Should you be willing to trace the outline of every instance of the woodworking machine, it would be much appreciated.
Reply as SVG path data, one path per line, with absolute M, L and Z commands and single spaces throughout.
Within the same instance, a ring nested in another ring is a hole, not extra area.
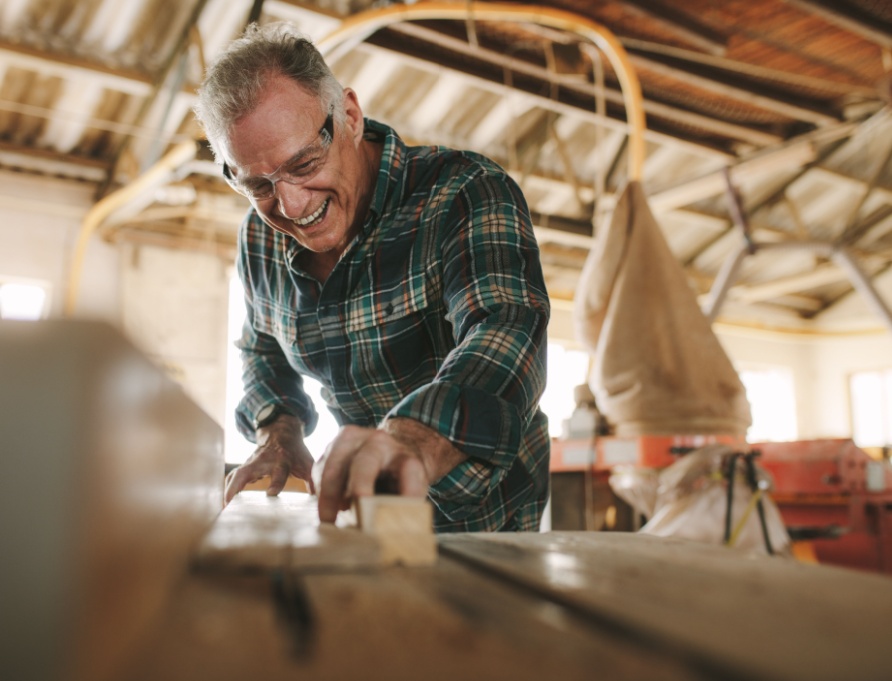
M 655 469 L 665 468 L 690 449 L 714 443 L 728 444 L 743 451 L 760 451 L 759 464 L 774 478 L 774 490 L 771 495 L 779 509 L 799 555 L 822 563 L 892 573 L 892 467 L 886 462 L 874 460 L 849 439 L 825 439 L 806 441 L 759 443 L 750 444 L 731 436 L 653 436 L 553 440 L 551 468 L 556 490 L 571 489 L 565 479 L 569 475 L 587 473 L 598 495 L 610 494 L 605 480 L 616 465 Z M 576 493 L 572 503 L 585 504 L 585 496 Z M 553 499 L 553 505 L 560 509 L 560 500 Z
M 798 681 L 889 680 L 887 646 L 892 582 L 884 576 L 766 557 L 741 558 L 724 547 L 624 532 L 468 533 L 434 537 L 430 510 L 424 502 L 370 497 L 358 504 L 361 529 L 320 523 L 315 498 L 293 492 L 270 498 L 262 491 L 243 492 L 222 511 L 223 464 L 221 428 L 113 328 L 89 322 L 0 323 L 0 538 L 0 679 L 13 681 L 181 681 L 259 678 L 269 681 L 361 679 L 387 681 L 485 679 L 489 681 L 590 680 L 593 672 L 615 681 Z M 823 461 L 809 483 L 851 511 L 822 521 L 848 527 L 851 537 L 875 515 L 876 470 L 842 442 L 833 450 L 802 450 L 803 459 Z M 696 446 L 702 442 L 668 439 L 657 452 L 652 439 L 623 442 L 605 438 L 592 450 L 601 468 L 638 455 L 650 467 L 673 459 L 672 447 Z M 862 519 L 853 518 L 854 498 L 861 498 Z M 766 445 L 766 458 L 787 465 Z
M 821 439 L 808 441 L 753 444 L 752 448 L 761 451 L 761 464 L 774 478 L 775 490 L 772 495 L 794 540 L 808 542 L 819 562 L 883 572 L 892 574 L 892 469 L 888 462 L 874 460 L 849 439 Z

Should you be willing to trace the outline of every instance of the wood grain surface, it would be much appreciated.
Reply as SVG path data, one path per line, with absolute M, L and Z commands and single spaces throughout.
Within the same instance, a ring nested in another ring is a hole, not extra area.
M 269 497 L 262 491 L 243 491 L 237 495 L 223 511 L 198 547 L 192 562 L 197 569 L 235 572 L 291 568 L 296 569 L 348 569 L 380 565 L 382 560 L 378 542 L 372 537 L 348 526 L 346 521 L 339 526 L 319 523 L 317 498 L 308 494 L 284 492 L 277 497 Z
M 456 561 L 442 560 L 432 567 L 394 567 L 330 573 L 193 574 L 180 587 L 164 622 L 137 657 L 121 681 L 192 681 L 196 679 L 284 681 L 302 678 L 317 681 L 447 681 L 484 679 L 488 681 L 589 681 L 593 678 L 617 681 L 702 681 L 722 678 L 695 668 L 670 653 L 643 648 L 569 611 L 482 575 Z
M 672 649 L 730 677 L 822 681 L 891 679 L 889 635 L 892 630 L 892 581 L 888 577 L 823 566 L 801 564 L 791 559 L 747 556 L 723 547 L 634 534 L 569 532 L 538 534 L 461 535 L 440 537 L 440 554 L 459 558 L 488 572 L 495 579 L 501 578 L 637 637 L 644 647 Z

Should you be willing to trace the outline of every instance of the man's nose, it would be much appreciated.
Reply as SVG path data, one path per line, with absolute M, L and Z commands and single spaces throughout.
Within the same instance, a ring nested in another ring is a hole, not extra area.
M 280 213 L 291 219 L 301 217 L 304 210 L 308 202 L 309 194 L 302 186 L 285 182 L 280 179 L 275 181 L 273 186 L 276 199 Z

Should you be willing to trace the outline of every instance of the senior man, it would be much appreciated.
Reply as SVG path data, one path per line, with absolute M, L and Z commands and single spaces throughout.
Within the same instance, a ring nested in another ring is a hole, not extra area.
M 545 383 L 546 339 L 549 305 L 528 210 L 519 188 L 501 168 L 479 155 L 442 148 L 407 146 L 389 126 L 364 118 L 355 92 L 338 84 L 316 48 L 286 24 L 249 27 L 209 69 L 195 109 L 229 184 L 252 203 L 239 232 L 237 266 L 246 294 L 247 316 L 241 340 L 245 394 L 236 411 L 238 428 L 258 446 L 248 461 L 228 476 L 226 503 L 248 483 L 269 475 L 268 495 L 279 494 L 290 474 L 307 481 L 318 495 L 320 521 L 330 522 L 356 498 L 386 487 L 403 495 L 428 496 L 434 505 L 436 531 L 537 530 L 548 493 L 549 442 L 546 416 L 537 408 Z M 342 427 L 312 474 L 314 460 L 303 441 L 318 419 L 312 403 L 302 388 L 302 375 L 322 382 L 324 400 Z

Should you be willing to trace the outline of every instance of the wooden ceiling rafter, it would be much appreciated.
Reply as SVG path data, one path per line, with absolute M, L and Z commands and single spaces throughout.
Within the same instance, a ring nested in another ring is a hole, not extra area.
M 818 16 L 832 25 L 843 29 L 886 48 L 892 48 L 892 23 L 863 11 L 851 2 L 840 2 L 836 0 L 784 0 L 789 4 L 805 12 Z
M 112 67 L 95 60 L 83 57 L 52 52 L 20 43 L 13 43 L 0 38 L 0 56 L 10 64 L 41 73 L 58 75 L 64 77 L 74 74 L 85 76 L 97 81 L 107 88 L 139 96 L 146 96 L 151 91 L 151 79 L 149 75 L 142 72 L 121 67 Z
M 628 11 L 651 20 L 688 43 L 712 55 L 725 55 L 728 37 L 724 35 L 678 11 L 667 5 L 650 1 L 645 2 L 640 0 L 625 0 L 623 4 Z
M 630 55 L 640 54 L 654 58 L 654 56 L 667 57 L 674 61 L 686 62 L 691 70 L 695 72 L 697 67 L 704 67 L 752 80 L 773 82 L 807 90 L 832 93 L 837 96 L 849 96 L 876 97 L 876 89 L 867 85 L 844 82 L 766 67 L 727 57 L 721 57 L 645 40 L 624 37 L 621 41 Z
M 140 107 L 133 124 L 139 127 L 143 126 L 158 97 L 163 93 L 178 62 L 189 48 L 192 41 L 192 32 L 207 4 L 208 0 L 194 0 L 194 5 L 185 24 L 181 28 L 179 35 L 173 47 L 165 57 L 158 73 L 154 74 L 151 94 L 147 96 Z M 105 196 L 116 182 L 118 171 L 126 155 L 132 141 L 131 136 L 125 136 L 114 152 L 110 170 L 107 178 L 97 192 L 97 199 Z M 177 90 L 183 88 L 181 83 Z
M 592 85 L 554 78 L 547 68 L 482 46 L 475 47 L 463 40 L 447 34 L 414 24 L 402 24 L 390 27 L 391 31 L 437 45 L 456 53 L 494 65 L 510 68 L 516 73 L 525 75 L 544 83 L 554 83 L 562 89 L 575 95 L 593 100 L 594 90 Z M 659 123 L 654 118 L 662 119 L 701 129 L 715 135 L 749 143 L 760 147 L 778 143 L 782 138 L 776 134 L 757 128 L 726 121 L 669 105 L 650 99 L 644 99 L 643 106 L 649 118 L 649 130 L 660 129 Z M 404 55 L 430 59 L 430 55 L 379 36 L 373 36 L 370 43 Z M 618 90 L 608 87 L 605 91 L 605 98 L 611 105 L 622 105 L 622 95 Z M 467 65 L 450 63 L 447 68 L 483 79 L 486 77 L 472 72 Z M 663 134 L 693 141 L 667 131 L 664 126 Z M 440 59 L 441 65 L 446 60 Z
M 786 96 L 778 93 L 771 93 L 764 87 L 736 82 L 728 79 L 728 74 L 708 74 L 704 70 L 675 62 L 668 58 L 658 58 L 632 53 L 628 57 L 636 67 L 681 80 L 689 85 L 693 85 L 712 94 L 747 103 L 790 118 L 804 121 L 816 125 L 831 124 L 840 121 L 840 115 L 817 103 L 808 101 L 803 98 Z

